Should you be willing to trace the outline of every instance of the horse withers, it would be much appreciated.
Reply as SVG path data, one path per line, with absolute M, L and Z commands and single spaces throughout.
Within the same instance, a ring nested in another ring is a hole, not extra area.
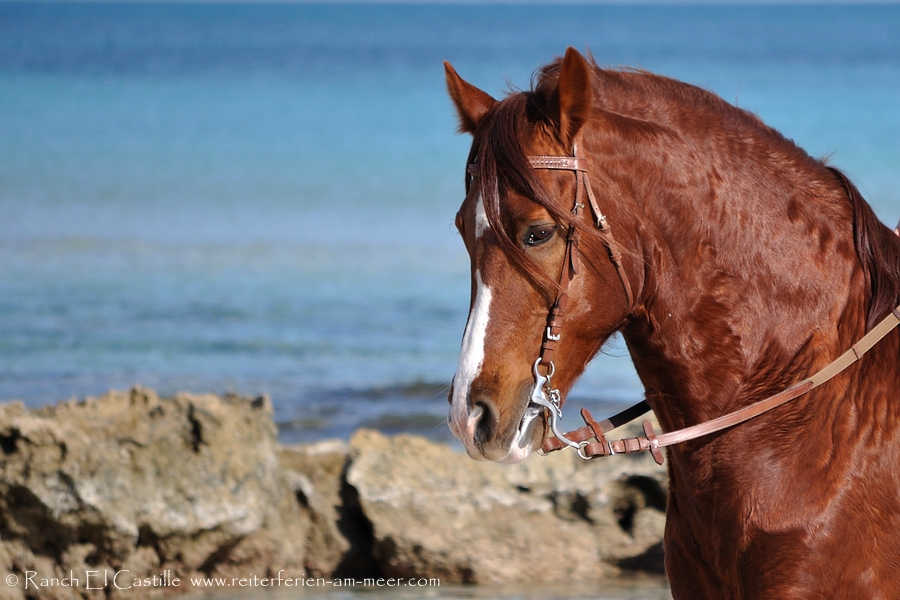
M 602 69 L 570 47 L 565 56 L 540 70 L 531 91 L 513 93 L 500 101 L 466 82 L 446 63 L 447 84 L 463 130 L 474 137 L 466 168 L 466 195 L 455 221 L 471 258 L 472 303 L 450 395 L 449 426 L 472 458 L 516 463 L 550 440 L 567 391 L 612 333 L 621 332 L 664 435 L 713 421 L 789 392 L 790 398 L 739 424 L 667 447 L 670 486 L 665 537 L 666 568 L 675 599 L 900 598 L 900 335 L 894 327 L 900 313 L 900 239 L 881 223 L 844 174 L 813 158 L 753 116 L 696 87 L 646 72 Z M 879 342 L 860 351 L 858 342 L 880 327 Z M 651 428 L 641 443 L 662 456 Z M 840 372 L 831 366 L 852 350 L 855 355 Z

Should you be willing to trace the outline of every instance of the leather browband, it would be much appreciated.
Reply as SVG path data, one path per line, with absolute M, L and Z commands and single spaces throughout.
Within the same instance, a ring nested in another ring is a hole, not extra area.
M 529 156 L 528 159 L 532 168 L 541 169 L 550 169 L 580 171 L 587 171 L 585 159 L 581 157 L 551 156 L 540 155 L 538 156 Z M 467 165 L 467 174 L 474 176 L 478 174 L 478 163 L 471 163 Z
M 531 156 L 527 158 L 532 167 L 536 169 L 553 169 L 579 171 L 587 171 L 585 158 L 579 157 L 555 156 Z

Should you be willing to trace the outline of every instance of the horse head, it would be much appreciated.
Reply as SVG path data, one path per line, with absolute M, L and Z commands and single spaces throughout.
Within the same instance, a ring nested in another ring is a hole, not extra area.
M 645 72 L 603 70 L 570 48 L 564 58 L 542 68 L 532 90 L 513 93 L 500 101 L 464 81 L 447 63 L 447 86 L 459 116 L 460 130 L 474 136 L 467 167 L 466 196 L 456 220 L 471 259 L 471 307 L 451 393 L 449 423 L 472 457 L 518 462 L 539 446 L 572 384 L 612 333 L 622 331 L 650 404 L 666 431 L 712 419 L 798 381 L 827 356 L 861 335 L 894 306 L 898 284 L 895 236 L 880 222 L 846 177 L 812 157 L 752 115 L 699 88 Z
M 463 79 L 445 62 L 448 90 L 459 114 L 460 130 L 473 135 L 466 182 L 467 193 L 455 221 L 471 259 L 471 303 L 458 366 L 451 388 L 449 426 L 473 458 L 517 463 L 539 447 L 548 427 L 547 415 L 553 408 L 534 402 L 546 391 L 557 394 L 560 405 L 570 387 L 608 337 L 628 318 L 632 294 L 621 262 L 610 261 L 611 246 L 595 235 L 580 235 L 594 228 L 597 218 L 624 225 L 626 205 L 603 207 L 609 214 L 600 214 L 585 174 L 591 163 L 579 146 L 590 141 L 583 131 L 594 107 L 589 63 L 572 48 L 561 62 L 549 67 L 541 85 L 533 91 L 514 94 L 499 102 Z M 564 310 L 565 333 L 560 329 Z

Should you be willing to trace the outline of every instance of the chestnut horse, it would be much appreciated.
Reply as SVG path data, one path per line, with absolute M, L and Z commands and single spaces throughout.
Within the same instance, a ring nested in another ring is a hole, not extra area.
M 810 156 L 755 117 L 696 87 L 644 72 L 601 69 L 572 49 L 537 74 L 532 91 L 513 93 L 500 102 L 466 82 L 445 62 L 448 89 L 459 115 L 460 129 L 473 135 L 465 199 L 455 221 L 471 258 L 472 300 L 450 398 L 449 426 L 473 458 L 515 463 L 524 459 L 548 436 L 548 409 L 534 402 L 535 379 L 549 375 L 536 359 L 550 338 L 554 343 L 553 381 L 562 399 L 586 365 L 613 333 L 621 331 L 651 406 L 665 432 L 709 421 L 786 389 L 835 360 L 900 303 L 900 240 L 882 224 L 846 177 Z M 670 484 L 665 535 L 666 568 L 675 599 L 900 598 L 900 335 L 895 328 L 858 362 L 818 388 L 741 425 L 666 449 Z M 589 176 L 594 202 L 616 237 L 613 245 L 591 221 L 579 169 Z M 563 286 L 569 298 L 561 328 L 548 330 L 548 316 Z M 581 166 L 556 169 L 538 166 L 552 157 L 577 157 Z

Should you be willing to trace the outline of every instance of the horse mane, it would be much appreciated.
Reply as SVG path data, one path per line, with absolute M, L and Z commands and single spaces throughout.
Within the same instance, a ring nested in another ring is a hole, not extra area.
M 843 172 L 833 167 L 828 167 L 836 176 L 845 188 L 853 210 L 853 228 L 855 248 L 863 268 L 866 284 L 870 294 L 870 300 L 867 316 L 867 330 L 873 327 L 900 303 L 900 238 L 888 229 L 877 217 L 871 207 L 863 198 L 856 187 Z
M 530 279 L 554 286 L 556 282 L 538 269 L 509 234 L 513 224 L 504 221 L 502 199 L 509 190 L 521 194 L 545 209 L 556 221 L 570 220 L 569 207 L 560 205 L 531 167 L 524 146 L 527 135 L 537 127 L 549 133 L 553 131 L 551 112 L 554 93 L 562 63 L 560 58 L 537 70 L 530 90 L 512 93 L 494 106 L 475 135 L 468 162 L 477 165 L 479 176 L 475 182 L 479 186 L 487 218 L 500 246 Z M 801 149 L 762 122 L 756 115 L 733 106 L 708 91 L 661 76 L 638 70 L 602 70 L 591 57 L 592 77 L 596 90 L 602 76 L 604 85 L 640 93 L 662 95 L 702 111 L 727 111 L 723 118 L 770 134 L 770 143 L 784 142 L 780 149 L 798 158 L 802 157 L 821 168 L 830 170 L 845 190 L 852 209 L 854 246 L 862 267 L 869 296 L 866 324 L 869 330 L 900 302 L 900 239 L 885 226 L 846 175 L 820 160 L 812 159 Z M 648 110 L 651 103 L 645 98 L 629 99 L 630 106 L 595 106 L 616 118 L 617 123 L 631 127 L 634 138 L 640 138 L 667 130 L 663 125 L 654 126 L 651 114 L 637 114 Z M 595 98 L 615 102 L 615 95 L 595 92 Z M 576 221 L 578 228 L 590 229 L 589 225 Z

